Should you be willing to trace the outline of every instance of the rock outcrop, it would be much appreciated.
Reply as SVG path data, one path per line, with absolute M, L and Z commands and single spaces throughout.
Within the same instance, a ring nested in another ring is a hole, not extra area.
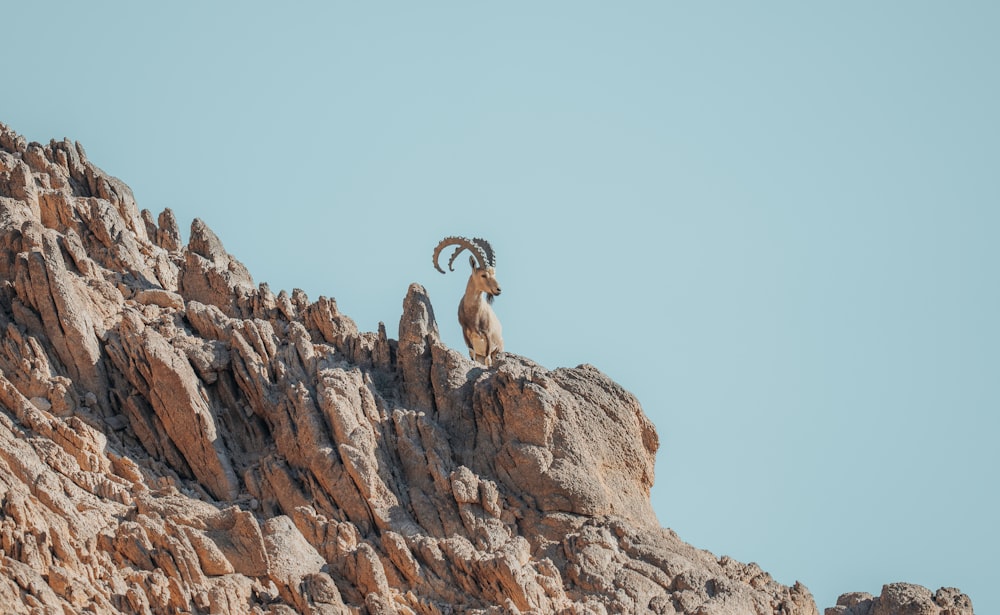
M 590 365 L 551 371 L 511 353 L 487 371 L 441 343 L 429 297 L 415 284 L 405 296 L 397 341 L 384 330 L 365 334 L 326 297 L 311 302 L 302 291 L 275 293 L 259 284 L 204 223 L 194 219 L 186 245 L 170 209 L 156 216 L 138 209 L 129 187 L 92 165 L 81 146 L 69 141 L 32 144 L 0 124 L 0 602 L 8 613 L 565 613 L 818 614 L 806 587 L 780 585 L 758 567 L 695 549 L 658 524 L 648 501 L 659 438 L 634 397 Z M 864 598 L 834 608 L 836 613 L 972 613 L 966 597 L 944 589 L 932 601 L 946 611 L 905 610 L 901 600 Z
M 825 609 L 825 615 L 973 615 L 973 609 L 970 598 L 955 588 L 942 588 L 933 593 L 925 587 L 904 583 L 894 583 L 883 586 L 880 596 L 875 597 L 868 593 L 859 592 L 844 594 L 839 597 L 836 606 Z

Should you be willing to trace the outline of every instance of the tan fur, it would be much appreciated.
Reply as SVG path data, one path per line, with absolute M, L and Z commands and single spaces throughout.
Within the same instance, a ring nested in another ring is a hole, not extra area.
M 501 290 L 495 276 L 494 267 L 478 268 L 474 260 L 470 258 L 472 269 L 463 298 L 458 308 L 458 317 L 471 358 L 488 366 L 492 365 L 497 354 L 503 350 L 502 328 L 498 318 L 484 295 L 498 296 Z

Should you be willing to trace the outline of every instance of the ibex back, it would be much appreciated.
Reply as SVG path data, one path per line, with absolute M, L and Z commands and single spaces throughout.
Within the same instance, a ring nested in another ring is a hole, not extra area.
M 454 271 L 453 264 L 460 253 L 467 248 L 472 254 L 469 260 L 472 271 L 468 281 L 465 293 L 459 305 L 458 318 L 470 356 L 475 361 L 491 366 L 495 360 L 498 353 L 503 351 L 503 343 L 500 323 L 491 306 L 493 299 L 502 292 L 495 274 L 495 256 L 491 246 L 486 240 L 478 238 L 470 239 L 462 237 L 447 237 L 438 244 L 433 253 L 434 267 L 444 275 L 445 271 L 438 264 L 439 253 L 446 247 L 450 245 L 458 246 L 448 261 L 449 270 Z

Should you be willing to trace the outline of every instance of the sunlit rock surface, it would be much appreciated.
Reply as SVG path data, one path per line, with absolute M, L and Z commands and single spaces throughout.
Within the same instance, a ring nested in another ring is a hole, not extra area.
M 274 293 L 250 274 L 201 220 L 194 220 L 185 246 L 173 213 L 140 211 L 128 186 L 92 165 L 79 144 L 62 141 L 39 146 L 0 125 L 0 602 L 7 613 L 557 613 L 819 614 L 806 587 L 780 585 L 758 567 L 691 547 L 659 524 L 648 501 L 659 437 L 634 397 L 590 365 L 550 371 L 522 357 L 506 354 L 493 369 L 483 369 L 441 343 L 430 299 L 419 285 L 411 285 L 404 297 L 397 341 L 381 331 L 365 334 L 326 297 L 312 301 L 300 291 Z M 826 613 L 885 615 L 889 613 L 972 614 L 968 598 L 955 591 L 908 587 L 878 598 L 850 595 Z

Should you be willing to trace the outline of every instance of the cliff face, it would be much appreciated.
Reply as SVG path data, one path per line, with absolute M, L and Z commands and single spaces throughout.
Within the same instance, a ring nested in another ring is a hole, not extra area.
M 195 219 L 185 246 L 170 209 L 154 216 L 137 208 L 129 187 L 90 164 L 81 146 L 67 141 L 32 145 L 0 123 L 0 601 L 9 613 L 585 613 L 816 614 L 817 608 L 804 586 L 784 587 L 758 568 L 693 548 L 659 526 L 648 501 L 658 436 L 634 397 L 591 366 L 549 371 L 520 356 L 508 355 L 488 371 L 440 343 L 430 299 L 419 285 L 412 285 L 405 296 L 398 337 L 362 332 L 325 296 L 311 302 L 301 291 L 273 294 L 265 284 L 258 285 L 205 224 Z M 939 592 L 920 613 L 972 614 L 966 596 Z M 845 614 L 882 606 L 871 596 L 834 608 Z

